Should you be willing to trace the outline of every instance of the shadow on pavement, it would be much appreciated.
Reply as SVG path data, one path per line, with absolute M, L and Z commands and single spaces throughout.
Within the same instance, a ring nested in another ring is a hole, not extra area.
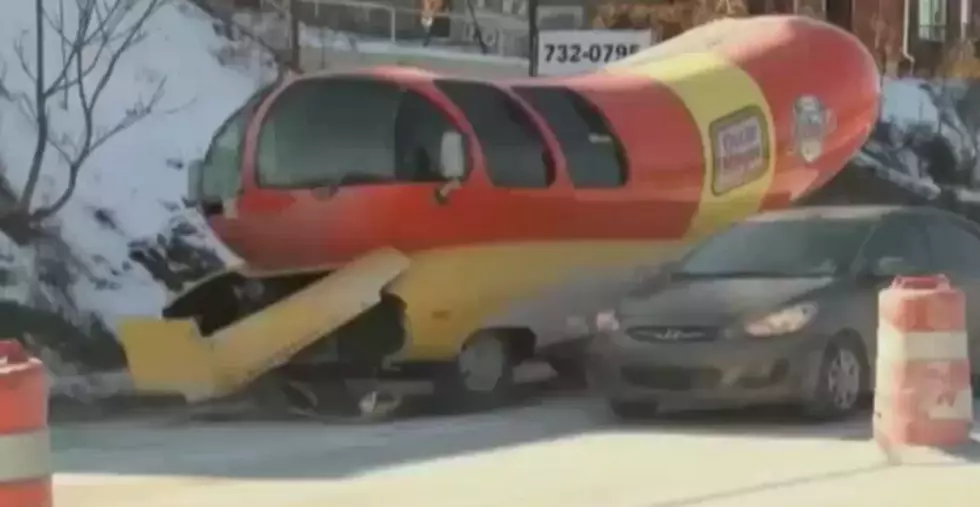
M 980 464 L 980 441 L 972 437 L 968 442 L 954 447 L 942 449 L 939 452 L 948 457 L 953 458 L 958 461 L 949 461 L 937 463 L 909 463 L 913 466 L 938 466 L 942 467 Z
M 208 421 L 168 416 L 132 421 L 120 420 L 55 427 L 54 443 L 58 473 L 103 473 L 115 475 L 156 475 L 266 479 L 338 479 L 396 466 L 508 449 L 588 434 L 646 432 L 653 438 L 674 435 L 757 435 L 764 438 L 819 438 L 856 440 L 870 438 L 870 413 L 842 423 L 816 423 L 804 420 L 789 409 L 781 407 L 707 411 L 667 414 L 645 424 L 625 424 L 615 420 L 600 402 L 550 383 L 523 386 L 522 399 L 518 405 L 487 413 L 453 414 L 433 412 L 419 405 L 392 422 L 351 424 L 321 423 L 304 420 L 246 418 L 235 420 Z
M 805 417 L 792 406 L 761 406 L 744 408 L 688 411 L 661 414 L 647 421 L 624 424 L 624 428 L 640 431 L 654 431 L 688 435 L 711 434 L 754 436 L 777 438 L 825 438 L 839 440 L 870 440 L 872 435 L 871 424 L 872 414 L 869 406 L 863 407 L 861 411 L 848 419 L 840 421 L 816 421 Z
M 972 463 L 980 463 L 980 441 L 971 438 L 968 443 L 962 445 L 952 449 L 947 450 L 946 454 L 963 460 Z

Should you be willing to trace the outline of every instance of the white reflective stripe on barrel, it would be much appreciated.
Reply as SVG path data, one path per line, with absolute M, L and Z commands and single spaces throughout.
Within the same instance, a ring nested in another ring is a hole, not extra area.
M 52 466 L 49 431 L 44 429 L 38 431 L 0 435 L 0 488 L 4 482 L 11 482 L 48 477 L 52 472 Z
M 946 332 L 940 331 L 918 331 L 906 332 L 897 330 L 886 322 L 881 322 L 879 326 L 878 335 L 878 355 L 887 359 L 912 360 L 952 360 L 968 358 L 968 341 L 965 331 Z

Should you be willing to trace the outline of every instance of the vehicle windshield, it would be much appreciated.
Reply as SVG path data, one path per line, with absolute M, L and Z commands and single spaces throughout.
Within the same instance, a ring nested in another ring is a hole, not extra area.
M 197 197 L 206 200 L 221 200 L 235 197 L 241 189 L 241 161 L 243 140 L 250 119 L 260 103 L 279 83 L 274 83 L 261 89 L 254 94 L 218 128 L 212 139 L 199 170 L 200 180 L 192 183 L 191 187 L 196 189 Z
M 840 219 L 811 219 L 803 220 L 752 221 L 737 225 L 708 239 L 683 259 L 673 274 L 682 276 L 826 276 L 839 274 L 849 269 L 873 226 L 873 222 L 866 220 Z

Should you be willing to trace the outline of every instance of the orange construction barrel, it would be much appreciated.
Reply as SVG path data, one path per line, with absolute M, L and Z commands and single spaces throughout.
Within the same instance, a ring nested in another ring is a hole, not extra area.
M 49 432 L 47 426 L 48 390 L 45 369 L 39 360 L 29 357 L 19 342 L 12 340 L 0 341 L 0 507 L 51 507 L 53 503 L 51 477 L 52 470 Z
M 874 433 L 877 440 L 885 446 L 913 446 L 946 447 L 969 442 L 972 427 L 973 413 L 964 294 L 953 287 L 944 275 L 915 277 L 899 277 L 879 295 L 878 353 L 876 375 Z

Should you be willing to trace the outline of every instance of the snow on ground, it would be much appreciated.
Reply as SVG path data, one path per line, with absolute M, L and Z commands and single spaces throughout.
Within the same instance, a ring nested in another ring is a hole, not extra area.
M 93 154 L 82 171 L 75 196 L 57 216 L 61 236 L 77 253 L 93 276 L 83 277 L 74 288 L 75 301 L 85 309 L 96 312 L 110 321 L 123 314 L 157 314 L 166 297 L 165 291 L 128 258 L 127 245 L 130 240 L 162 233 L 175 218 L 187 213 L 180 206 L 186 187 L 186 166 L 191 160 L 202 157 L 214 129 L 267 77 L 258 63 L 244 68 L 229 68 L 220 64 L 215 53 L 230 42 L 217 36 L 209 17 L 184 1 L 180 0 L 167 5 L 147 23 L 145 40 L 123 55 L 96 113 L 96 122 L 104 128 L 116 122 L 135 103 L 146 99 L 163 79 L 165 95 L 158 108 L 160 112 L 115 137 Z M 0 153 L 7 169 L 6 176 L 16 190 L 24 188 L 35 139 L 33 124 L 16 101 L 0 100 Z M 18 66 L 13 42 L 34 26 L 33 2 L 19 1 L 6 6 L 0 24 L 0 58 L 6 65 L 5 86 L 14 95 L 29 92 L 33 82 Z M 47 151 L 40 194 L 57 195 L 67 182 L 67 169 L 54 150 Z M 77 103 L 70 99 L 66 111 L 53 100 L 52 111 L 54 130 L 74 136 L 81 130 Z M 47 54 L 53 66 L 59 64 L 56 35 L 49 30 Z M 29 37 L 24 38 L 27 55 L 31 60 L 35 50 Z M 58 2 L 48 1 L 49 8 L 55 10 Z

